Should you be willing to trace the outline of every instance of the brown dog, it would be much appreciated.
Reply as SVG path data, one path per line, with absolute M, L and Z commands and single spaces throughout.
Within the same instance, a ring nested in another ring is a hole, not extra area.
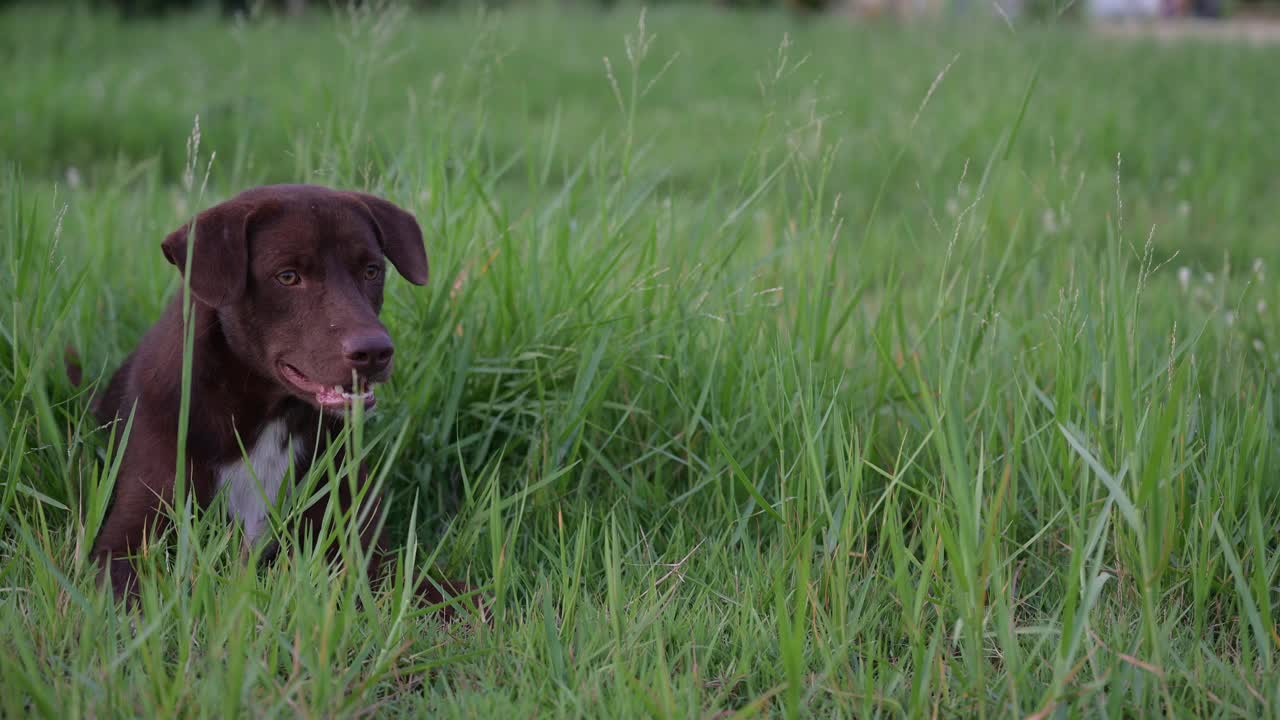
M 375 386 L 390 377 L 394 345 L 380 318 L 387 261 L 415 286 L 427 283 L 428 263 L 422 232 L 413 216 L 383 198 L 299 184 L 255 188 L 207 210 L 162 241 L 164 256 L 183 273 L 188 265 L 189 239 L 195 239 L 189 277 L 194 331 L 186 454 L 190 491 L 203 508 L 221 491 L 228 493 L 230 513 L 242 524 L 248 542 L 257 542 L 268 528 L 268 504 L 276 501 L 292 457 L 299 478 L 340 427 L 344 413 L 354 402 L 373 408 Z M 102 423 L 114 422 L 118 434 L 136 403 L 135 416 L 118 477 L 113 503 L 93 553 L 118 597 L 136 593 L 136 571 L 129 558 L 164 521 L 161 509 L 174 497 L 183 354 L 182 296 L 180 292 L 115 374 L 93 409 Z M 380 501 L 373 497 L 360 537 L 371 557 L 370 578 L 382 577 L 385 555 Z M 317 528 L 326 508 L 319 502 L 304 515 L 304 525 Z M 443 599 L 427 582 L 420 590 L 428 603 Z M 344 481 L 338 501 L 345 512 L 353 501 Z

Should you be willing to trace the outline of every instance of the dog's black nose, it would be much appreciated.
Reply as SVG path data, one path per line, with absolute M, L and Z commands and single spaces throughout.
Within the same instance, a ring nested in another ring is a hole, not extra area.
M 394 353 L 394 348 L 390 337 L 385 333 L 372 334 L 349 337 L 343 340 L 342 347 L 345 359 L 353 369 L 362 374 L 371 374 L 376 373 L 386 368 Z

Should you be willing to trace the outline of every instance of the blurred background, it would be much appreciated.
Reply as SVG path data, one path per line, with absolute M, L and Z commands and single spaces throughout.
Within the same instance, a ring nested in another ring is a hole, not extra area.
M 1260 20 L 1276 15 L 1280 5 L 1276 0 L 1078 0 L 994 0 L 988 3 L 980 0 L 705 0 L 710 5 L 743 10 L 783 7 L 796 12 L 847 15 L 859 18 L 891 18 L 901 20 L 961 16 L 971 13 L 995 12 L 1008 18 L 1054 16 L 1087 19 L 1171 19 L 1182 18 Z M 48 0 L 50 4 L 85 2 L 118 10 L 128 17 L 143 17 L 208 7 L 227 14 L 269 11 L 295 15 L 331 4 L 325 0 Z M 473 0 L 410 0 L 409 4 L 425 10 L 474 5 Z M 569 0 L 570 5 L 595 5 L 608 8 L 618 4 L 620 0 Z M 485 4 L 493 8 L 519 6 L 523 0 L 499 0 Z M 651 6 L 697 4 L 684 0 L 659 0 Z

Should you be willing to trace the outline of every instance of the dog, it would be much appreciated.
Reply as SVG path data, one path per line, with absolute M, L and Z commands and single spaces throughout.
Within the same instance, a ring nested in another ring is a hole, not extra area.
M 380 319 L 388 263 L 414 286 L 428 282 L 428 259 L 421 227 L 409 212 L 377 196 L 310 185 L 276 185 L 254 188 L 207 209 L 163 239 L 160 249 L 189 285 L 192 346 L 186 455 L 189 491 L 202 508 L 226 492 L 231 520 L 241 523 L 247 543 L 263 542 L 269 523 L 268 504 L 278 499 L 292 458 L 297 477 L 302 477 L 357 404 L 371 411 L 376 403 L 374 389 L 391 376 L 395 345 Z M 130 413 L 134 413 L 112 503 L 92 551 L 102 582 L 109 582 L 117 599 L 137 599 L 137 573 L 130 557 L 167 522 L 162 509 L 174 500 L 184 351 L 183 297 L 180 290 L 91 405 L 96 418 L 119 436 Z M 369 578 L 382 579 L 388 563 L 381 498 L 372 497 L 356 509 L 350 484 L 340 480 L 339 508 L 367 515 L 359 536 L 370 558 Z M 302 514 L 303 530 L 318 528 L 327 507 L 318 502 Z M 435 605 L 447 599 L 428 581 L 418 588 L 421 601 Z M 456 583 L 443 583 L 450 596 L 471 592 Z M 367 469 L 359 467 L 360 482 L 367 481 Z M 344 457 L 336 447 L 339 468 Z

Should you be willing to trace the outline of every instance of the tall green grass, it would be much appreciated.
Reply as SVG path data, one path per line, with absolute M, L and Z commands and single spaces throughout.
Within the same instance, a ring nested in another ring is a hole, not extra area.
M 207 16 L 125 26 L 102 14 L 17 8 L 0 15 L 0 53 L 14 71 L 0 89 L 3 157 L 0 452 L 0 701 L 7 716 L 299 716 L 868 717 L 1269 717 L 1278 715 L 1276 374 L 1276 249 L 1273 51 L 1212 45 L 1128 46 L 1045 28 L 875 29 L 692 9 L 415 15 L 383 8 L 227 25 Z M 261 570 L 219 512 L 180 507 L 170 534 L 143 559 L 143 612 L 126 616 L 96 589 L 87 556 L 117 476 L 119 454 L 87 414 L 87 401 L 181 284 L 157 244 L 192 213 L 255 183 L 306 180 L 376 192 L 414 211 L 425 229 L 434 278 L 424 289 L 393 279 L 385 312 L 400 358 L 374 417 L 357 419 L 342 440 L 395 500 L 390 523 L 406 557 L 392 586 L 375 597 L 358 568 L 351 518 L 329 517 L 345 565 L 288 535 L 288 518 L 351 473 L 324 458 L 275 516 L 285 552 Z M 417 573 L 468 578 L 490 596 L 494 627 L 442 627 L 404 594 Z M 76 389 L 61 370 L 64 346 L 78 348 L 87 380 Z

